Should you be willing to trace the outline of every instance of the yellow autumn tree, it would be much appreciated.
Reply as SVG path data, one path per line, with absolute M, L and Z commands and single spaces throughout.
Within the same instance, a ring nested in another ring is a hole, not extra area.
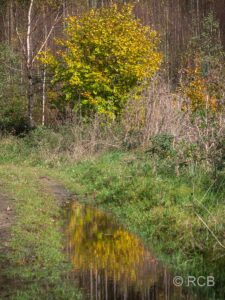
M 70 103 L 74 110 L 80 110 L 83 114 L 88 115 L 93 112 L 107 115 L 113 118 L 119 114 L 124 107 L 131 91 L 137 88 L 140 90 L 143 84 L 149 81 L 154 74 L 159 68 L 161 60 L 161 55 L 158 50 L 159 39 L 156 31 L 147 26 L 143 26 L 133 13 L 133 8 L 130 4 L 119 7 L 115 5 L 111 7 L 92 10 L 79 17 L 71 17 L 67 18 L 67 25 L 65 31 L 66 39 L 56 41 L 58 48 L 57 54 L 48 52 L 41 56 L 42 62 L 49 67 L 52 75 L 52 90 L 57 91 L 57 99 L 61 104 Z
M 218 107 L 218 102 L 216 97 L 215 92 L 211 87 L 210 81 L 209 83 L 207 79 L 207 78 L 202 75 L 200 62 L 197 62 L 195 66 L 191 68 L 186 69 L 186 74 L 187 80 L 182 86 L 182 90 L 188 99 L 188 103 L 186 103 L 185 108 L 185 109 L 189 109 L 193 112 L 207 110 L 213 112 L 217 111 Z

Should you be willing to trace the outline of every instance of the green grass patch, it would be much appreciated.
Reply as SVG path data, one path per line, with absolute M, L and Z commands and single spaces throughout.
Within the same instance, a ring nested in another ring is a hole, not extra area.
M 225 238 L 224 234 L 225 224 L 224 214 L 225 210 L 224 195 L 225 197 L 224 182 L 225 176 L 221 172 L 220 179 L 216 180 L 210 174 L 199 168 L 193 172 L 187 168 L 183 169 L 181 174 L 177 176 L 176 171 L 169 166 L 169 173 L 167 168 L 155 170 L 155 162 L 148 154 L 136 153 L 113 152 L 94 159 L 72 165 L 63 169 L 59 168 L 56 173 L 54 169 L 49 173 L 64 182 L 67 187 L 77 193 L 80 201 L 87 202 L 113 213 L 121 223 L 125 224 L 129 230 L 141 237 L 149 247 L 155 251 L 156 255 L 169 265 L 176 272 L 182 272 L 191 275 L 206 275 L 214 274 L 218 286 L 223 285 L 225 265 L 224 249 L 218 242 L 225 245 Z M 206 223 L 215 236 L 205 226 L 202 220 Z
M 0 259 L 5 260 L 9 263 L 5 276 L 7 277 L 6 283 L 5 292 L 10 294 L 10 299 L 72 299 L 80 299 L 80 294 L 75 286 L 70 286 L 65 277 L 70 268 L 70 264 L 66 262 L 66 258 L 63 252 L 63 245 L 62 222 L 60 214 L 60 209 L 57 205 L 55 200 L 44 187 L 41 183 L 39 178 L 41 172 L 32 168 L 9 165 L 0 165 L 0 182 L 4 187 L 4 191 L 13 197 L 12 204 L 12 208 L 15 212 L 15 218 L 11 232 L 12 236 L 9 244 L 10 252 Z M 7 288 L 7 282 L 15 282 Z

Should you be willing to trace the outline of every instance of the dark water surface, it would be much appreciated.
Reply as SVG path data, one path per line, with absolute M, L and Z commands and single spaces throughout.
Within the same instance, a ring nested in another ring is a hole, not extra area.
M 197 296 L 192 294 L 190 290 L 177 287 L 173 284 L 173 276 L 153 255 L 150 251 L 146 249 L 141 241 L 134 235 L 125 230 L 122 226 L 118 225 L 111 216 L 89 206 L 83 206 L 73 201 L 68 211 L 69 217 L 66 231 L 67 241 L 67 250 L 74 266 L 73 276 L 78 282 L 79 287 L 85 290 L 86 299 L 95 300 L 156 300 L 161 299 L 166 300 L 199 299 L 210 299 Z

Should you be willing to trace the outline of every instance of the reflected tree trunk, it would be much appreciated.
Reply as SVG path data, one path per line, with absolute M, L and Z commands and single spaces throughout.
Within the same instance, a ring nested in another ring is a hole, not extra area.
M 91 267 L 90 272 L 90 290 L 91 300 L 93 299 L 93 270 Z
M 114 300 L 116 299 L 116 280 L 115 273 L 114 271 L 113 282 L 113 290 L 114 296 Z
M 96 300 L 98 299 L 98 271 L 96 268 L 95 275 L 95 296 Z
M 105 300 L 108 300 L 108 279 L 107 270 L 105 270 Z

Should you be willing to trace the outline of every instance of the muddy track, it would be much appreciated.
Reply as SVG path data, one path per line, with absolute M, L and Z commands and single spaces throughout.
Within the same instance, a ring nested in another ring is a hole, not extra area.
M 4 274 L 8 267 L 9 262 L 5 261 L 6 254 L 10 251 L 9 244 L 11 236 L 11 227 L 14 222 L 15 214 L 13 207 L 13 199 L 11 198 L 2 191 L 1 184 L 0 187 L 0 299 L 8 299 L 8 295 L 6 291 L 6 286 L 11 284 Z M 51 195 L 53 195 L 59 206 L 64 206 L 68 201 L 75 196 L 67 190 L 59 183 L 53 179 L 46 176 L 41 176 L 43 177 L 39 177 L 40 183 L 41 188 L 45 191 Z
M 11 199 L 5 194 L 0 191 L 0 254 L 4 249 L 5 245 L 10 237 L 10 227 L 13 223 L 14 215 L 12 199 Z M 54 196 L 56 200 L 58 205 L 62 205 L 74 196 L 74 195 L 65 189 L 62 185 L 50 178 L 45 176 L 41 176 L 43 177 L 40 177 L 40 182 L 44 189 L 50 194 Z
M 14 216 L 13 206 L 12 199 L 11 199 L 5 194 L 0 191 L 0 254 L 4 249 L 5 245 L 10 237 L 10 228 L 13 222 Z M 40 182 L 43 187 L 49 194 L 53 195 L 57 202 L 57 204 L 61 206 L 74 196 L 74 195 L 64 188 L 64 186 L 60 184 L 56 181 L 46 176 L 42 176 L 41 178 L 40 176 Z
M 1 240 L 0 247 L 0 252 L 5 249 L 3 248 L 5 247 L 10 235 L 10 227 L 13 221 L 14 214 L 13 212 L 12 205 L 12 201 L 9 197 L 2 193 L 0 193 L 0 242 Z
M 41 184 L 42 184 L 44 189 L 50 194 L 53 195 L 56 200 L 58 205 L 61 206 L 63 205 L 75 196 L 76 195 L 72 193 L 67 190 L 63 185 L 51 178 L 46 176 L 42 176 L 41 178 L 40 176 Z
M 0 295 L 1 295 L 3 291 L 2 290 L 7 282 L 5 278 L 2 274 L 3 274 L 5 269 L 7 269 L 7 263 L 5 260 L 1 259 L 1 257 L 5 257 L 5 255 L 9 250 L 10 230 L 10 228 L 13 222 L 14 218 L 14 212 L 12 208 L 12 199 L 11 199 L 3 193 L 1 191 L 0 196 Z

